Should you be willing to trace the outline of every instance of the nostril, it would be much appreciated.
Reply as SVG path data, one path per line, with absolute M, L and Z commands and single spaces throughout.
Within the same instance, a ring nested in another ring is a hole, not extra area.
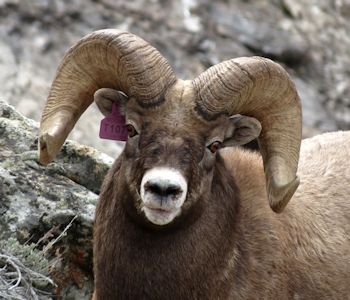
M 171 185 L 170 187 L 169 185 L 166 189 L 166 195 L 171 195 L 176 196 L 180 194 L 181 194 L 182 191 L 180 187 L 179 186 Z
M 182 190 L 180 186 L 172 184 L 164 184 L 156 182 L 147 182 L 144 186 L 145 191 L 164 197 L 171 196 L 177 196 L 181 194 L 182 192 Z
M 145 191 L 155 194 L 160 194 L 162 193 L 162 189 L 161 189 L 160 185 L 159 185 L 155 183 L 151 183 L 147 182 L 144 187 L 145 189 Z

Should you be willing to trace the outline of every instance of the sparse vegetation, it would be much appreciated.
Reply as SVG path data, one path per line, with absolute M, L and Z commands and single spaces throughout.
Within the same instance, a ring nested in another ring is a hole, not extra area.
M 23 300 L 52 299 L 55 289 L 57 290 L 58 286 L 51 277 L 56 273 L 61 264 L 63 257 L 62 253 L 54 249 L 54 245 L 65 236 L 77 216 L 74 216 L 70 222 L 57 237 L 52 233 L 54 228 L 50 230 L 41 238 L 35 243 L 30 243 L 20 244 L 17 239 L 13 238 L 1 242 L 0 247 L 0 299 L 16 299 Z

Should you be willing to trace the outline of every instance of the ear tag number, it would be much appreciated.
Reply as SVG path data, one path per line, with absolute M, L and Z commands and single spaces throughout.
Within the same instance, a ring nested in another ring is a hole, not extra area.
M 99 136 L 101 139 L 105 139 L 123 141 L 127 141 L 128 137 L 128 133 L 126 127 L 125 119 L 120 113 L 118 106 L 114 103 L 112 105 L 112 112 L 103 119 L 100 124 L 100 131 Z

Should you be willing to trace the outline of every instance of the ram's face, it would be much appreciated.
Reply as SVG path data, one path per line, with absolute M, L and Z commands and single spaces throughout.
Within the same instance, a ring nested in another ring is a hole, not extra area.
M 163 226 L 184 219 L 193 208 L 200 206 L 202 196 L 210 193 L 214 167 L 219 148 L 237 143 L 238 138 L 249 141 L 260 133 L 260 125 L 255 119 L 238 117 L 232 118 L 222 115 L 209 122 L 203 120 L 195 111 L 192 90 L 181 82 L 165 95 L 165 100 L 162 104 L 152 108 L 143 108 L 138 104 L 137 99 L 130 98 L 119 101 L 121 108 L 125 115 L 129 136 L 123 155 L 120 174 L 124 179 L 127 187 L 132 196 L 128 199 L 126 205 L 132 213 L 146 222 L 154 225 Z M 240 131 L 241 135 L 237 135 L 237 129 L 245 129 Z
M 183 215 L 200 199 L 203 193 L 209 193 L 215 160 L 220 143 L 224 141 L 225 125 L 225 120 L 218 121 L 210 125 L 200 124 L 196 118 L 183 108 L 167 106 L 142 113 L 134 109 L 127 111 L 126 120 L 130 136 L 125 148 L 123 164 L 125 165 L 127 183 L 133 192 L 135 203 L 135 208 L 150 222 L 157 225 L 165 225 L 171 223 L 174 219 Z

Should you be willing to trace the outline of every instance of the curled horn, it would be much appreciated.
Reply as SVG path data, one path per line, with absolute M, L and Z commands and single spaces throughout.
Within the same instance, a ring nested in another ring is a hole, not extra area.
M 151 107 L 165 101 L 163 96 L 168 87 L 176 81 L 176 77 L 168 64 L 158 51 L 142 39 L 130 33 L 117 30 L 106 29 L 94 32 L 84 37 L 66 53 L 58 69 L 50 90 L 41 121 L 39 143 L 40 160 L 41 164 L 47 164 L 55 158 L 68 135 L 81 115 L 93 101 L 94 92 L 101 88 L 113 88 L 124 92 L 129 97 L 134 97 L 142 107 Z
M 197 94 L 195 108 L 198 114 L 208 121 L 223 113 L 228 115 L 241 114 L 254 117 L 260 121 L 262 126 L 262 131 L 259 137 L 259 143 L 263 160 L 267 186 L 267 190 L 270 207 L 276 212 L 281 212 L 292 197 L 299 184 L 299 179 L 296 175 L 299 157 L 301 138 L 301 116 L 300 99 L 293 83 L 283 68 L 270 60 L 258 57 L 246 58 L 242 57 L 224 62 L 210 68 L 195 79 L 192 83 Z

